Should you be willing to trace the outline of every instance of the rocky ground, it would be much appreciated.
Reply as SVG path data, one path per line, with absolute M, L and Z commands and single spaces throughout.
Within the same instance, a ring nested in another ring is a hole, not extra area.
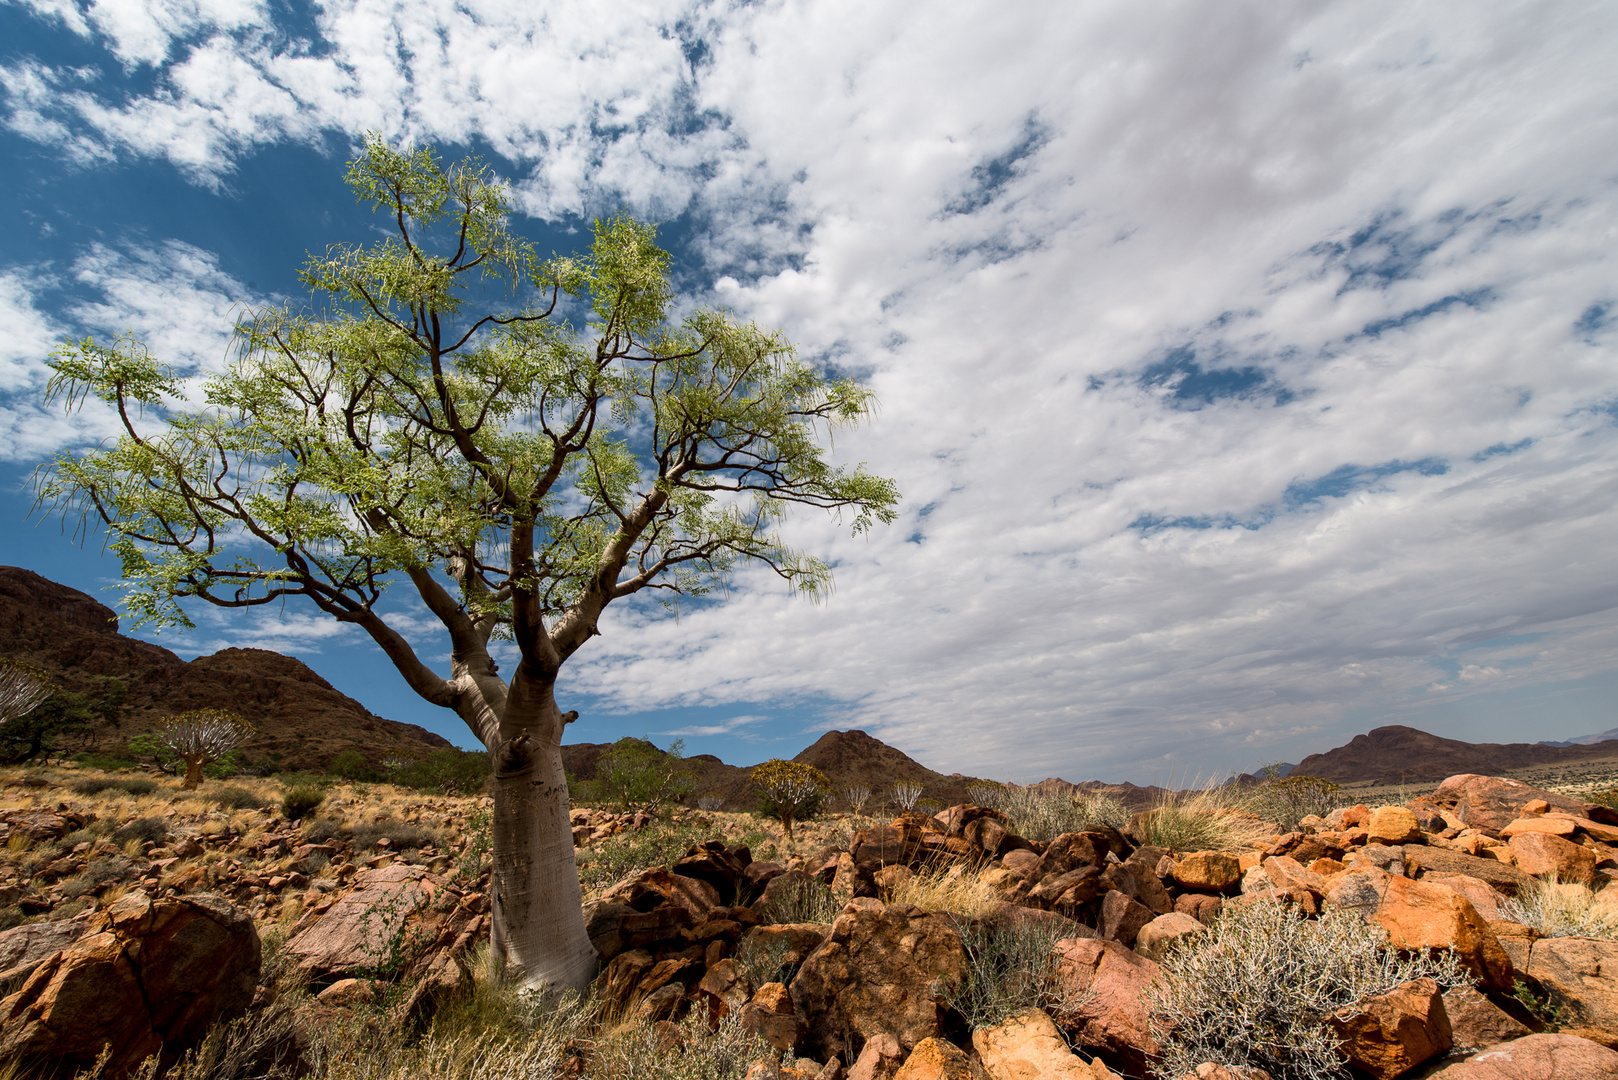
M 299 822 L 286 821 L 275 781 L 216 782 L 186 794 L 169 779 L 55 768 L 0 775 L 0 1056 L 133 1076 L 148 1054 L 171 1057 L 213 1030 L 205 1048 L 171 1075 L 368 1077 L 514 1075 L 854 1078 L 1194 1077 L 1205 1080 L 1316 1075 L 1282 1053 L 1268 1074 L 1219 1057 L 1240 1054 L 1260 996 L 1278 1017 L 1296 1017 L 1297 972 L 1251 972 L 1219 1001 L 1214 1031 L 1230 1031 L 1202 1057 L 1186 1059 L 1187 1033 L 1199 1022 L 1163 988 L 1236 947 L 1228 929 L 1270 911 L 1310 941 L 1370 932 L 1406 964 L 1396 984 L 1369 982 L 1313 1019 L 1334 1072 L 1381 1079 L 1618 1075 L 1618 889 L 1618 812 L 1502 777 L 1457 776 L 1399 805 L 1341 807 L 1283 834 L 1236 828 L 1226 849 L 1179 851 L 1152 845 L 1146 818 L 1031 840 L 1001 811 L 967 804 L 880 821 L 835 815 L 799 827 L 790 846 L 776 824 L 750 815 L 680 810 L 667 822 L 581 806 L 573 812 L 584 915 L 603 966 L 587 1005 L 527 1014 L 493 982 L 481 957 L 489 920 L 484 800 L 419 796 L 382 785 L 337 785 Z M 990 944 L 1036 941 L 1031 960 Z

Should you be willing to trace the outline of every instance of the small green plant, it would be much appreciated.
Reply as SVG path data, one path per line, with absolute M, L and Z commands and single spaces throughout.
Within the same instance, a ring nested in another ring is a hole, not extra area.
M 282 797 L 282 814 L 289 821 L 295 822 L 300 821 L 318 808 L 325 801 L 325 792 L 318 788 L 310 785 L 297 785 L 288 789 Z
M 431 940 L 432 935 L 419 924 L 412 924 L 411 916 L 428 905 L 428 897 L 419 894 L 410 898 L 400 891 L 386 901 L 367 908 L 361 915 L 359 929 L 361 938 L 372 943 L 372 963 L 355 967 L 356 977 L 392 981 L 400 977 Z
M 471 816 L 467 823 L 468 840 L 458 864 L 458 870 L 464 877 L 475 878 L 481 873 L 483 861 L 488 857 L 492 849 L 492 812 L 480 809 Z
M 388 779 L 391 783 L 416 790 L 449 796 L 471 796 L 482 792 L 492 772 L 489 753 L 481 751 L 466 751 L 454 748 L 441 748 L 430 753 L 423 758 L 405 763 L 389 774 Z
M 1082 1006 L 1086 994 L 1066 988 L 1058 976 L 1053 949 L 1064 933 L 1049 925 L 1014 919 L 985 923 L 960 917 L 955 921 L 966 955 L 965 976 L 954 987 L 942 987 L 947 1004 L 974 1030 L 999 1024 L 1027 1008 L 1041 1008 L 1057 1013 L 1070 1012 Z
M 831 925 L 841 911 L 843 905 L 837 902 L 828 886 L 815 879 L 794 881 L 775 891 L 767 905 L 756 906 L 768 922 L 780 925 L 801 924 Z
M 1264 782 L 1246 795 L 1248 809 L 1263 820 L 1275 824 L 1281 832 L 1295 831 L 1304 817 L 1313 816 L 1325 817 L 1342 802 L 1340 785 L 1328 780 L 1300 775 L 1280 776 L 1278 765 L 1267 765 L 1257 772 Z
M 1328 1080 L 1348 1074 L 1337 1052 L 1338 1039 L 1325 1025 L 1327 1015 L 1366 996 L 1384 993 L 1405 982 L 1428 976 L 1447 989 L 1472 981 L 1453 953 L 1404 957 L 1386 946 L 1386 935 L 1353 911 L 1329 910 L 1317 920 L 1308 920 L 1281 904 L 1267 900 L 1225 910 L 1207 932 L 1168 952 L 1150 996 L 1152 1030 L 1162 1050 L 1162 1075 L 1180 1076 L 1204 1062 L 1265 1069 L 1276 1080 Z
M 1588 794 L 1584 798 L 1589 802 L 1604 806 L 1610 809 L 1618 809 L 1618 786 Z
M 714 812 L 720 810 L 724 804 L 724 796 L 715 792 L 706 792 L 697 797 L 697 808 L 705 812 Z
M 334 777 L 351 782 L 360 783 L 376 782 L 382 778 L 382 773 L 371 765 L 357 749 L 349 749 L 340 752 L 333 757 L 327 767 L 327 772 Z
M 1511 995 L 1518 1002 L 1549 1032 L 1554 1032 L 1577 1025 L 1577 1018 L 1560 1004 L 1548 993 L 1543 996 L 1537 994 L 1522 979 L 1515 979 Z

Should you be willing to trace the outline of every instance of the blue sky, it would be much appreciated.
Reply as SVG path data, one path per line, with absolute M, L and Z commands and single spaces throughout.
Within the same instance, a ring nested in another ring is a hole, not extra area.
M 883 403 L 877 421 L 838 441 L 838 455 L 896 478 L 906 498 L 901 522 L 861 540 L 816 514 L 792 518 L 789 539 L 836 562 L 838 591 L 820 607 L 789 597 L 769 574 L 741 573 L 727 600 L 666 619 L 643 607 L 613 611 L 559 689 L 590 741 L 644 734 L 742 764 L 796 751 L 829 727 L 863 727 L 935 768 L 1010 779 L 1158 779 L 1299 758 L 1387 722 L 1481 742 L 1569 738 L 1618 725 L 1618 367 L 1618 282 L 1612 255 L 1618 230 L 1618 13 L 1602 4 L 1093 4 L 982 11 L 964 4 L 334 2 L 312 7 L 241 0 L 13 0 L 0 4 L 0 145 L 10 182 L 0 221 L 0 502 L 0 557 L 114 601 L 117 565 L 28 515 L 27 477 L 40 461 L 107 435 L 107 416 L 42 410 L 43 358 L 63 336 L 134 331 L 165 358 L 203 373 L 218 366 L 241 306 L 296 297 L 304 252 L 375 234 L 340 177 L 363 130 L 484 155 L 514 184 L 517 228 L 543 248 L 570 249 L 592 216 L 625 208 L 662 223 L 688 295 L 785 329 L 806 356 L 867 377 Z M 197 631 L 155 638 L 184 656 L 251 644 L 291 652 L 377 712 L 467 740 L 456 719 L 415 700 L 364 639 L 294 607 L 245 619 L 196 610 Z M 445 651 L 412 622 L 425 655 Z

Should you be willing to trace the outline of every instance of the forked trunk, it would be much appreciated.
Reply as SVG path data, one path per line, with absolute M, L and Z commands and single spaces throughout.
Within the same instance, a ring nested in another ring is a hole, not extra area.
M 518 677 L 514 682 L 500 726 L 500 743 L 493 749 L 493 871 L 491 881 L 493 908 L 492 957 L 506 978 L 534 989 L 572 988 L 583 992 L 597 973 L 598 956 L 585 931 L 578 874 L 568 816 L 570 804 L 560 749 L 563 719 L 555 703 L 552 685 Z

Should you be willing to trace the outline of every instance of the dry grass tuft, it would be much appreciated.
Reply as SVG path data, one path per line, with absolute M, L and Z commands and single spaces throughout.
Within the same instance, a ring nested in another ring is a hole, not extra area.
M 930 912 L 947 912 L 970 919 L 981 919 L 992 913 L 1001 900 L 995 890 L 979 880 L 973 868 L 960 862 L 926 867 L 912 875 L 891 890 L 888 900 L 892 903 L 910 904 Z
M 1587 937 L 1618 941 L 1618 895 L 1597 894 L 1582 884 L 1561 882 L 1554 875 L 1546 879 L 1537 879 L 1516 897 L 1502 901 L 1500 908 L 1503 918 L 1533 927 L 1543 937 Z

